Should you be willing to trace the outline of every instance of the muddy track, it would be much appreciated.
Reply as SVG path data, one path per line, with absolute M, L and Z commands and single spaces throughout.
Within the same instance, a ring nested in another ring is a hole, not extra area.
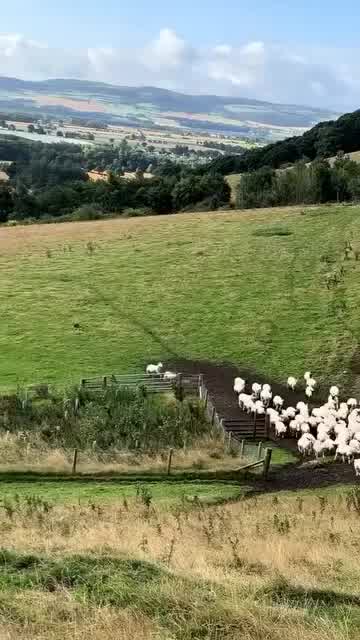
M 353 485 L 358 483 L 360 488 L 360 480 L 356 478 L 353 465 L 349 464 L 337 463 L 330 461 L 323 462 L 321 461 L 312 460 L 283 466 L 273 467 L 268 479 L 265 481 L 260 480 L 253 483 L 253 490 L 250 494 L 256 494 L 269 493 L 281 491 L 294 491 L 306 489 L 319 489 L 339 485 Z

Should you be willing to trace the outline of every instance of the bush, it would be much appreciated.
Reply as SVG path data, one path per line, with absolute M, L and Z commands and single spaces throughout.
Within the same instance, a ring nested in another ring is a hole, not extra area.
M 39 435 L 54 447 L 90 449 L 95 441 L 97 450 L 120 449 L 130 449 L 154 452 L 166 446 L 182 447 L 185 440 L 190 443 L 206 433 L 208 428 L 202 405 L 190 400 L 166 400 L 160 395 L 146 395 L 140 389 L 137 391 L 113 387 L 95 394 L 82 390 L 73 389 L 68 391 L 65 398 L 49 392 L 48 388 L 36 387 L 30 397 L 20 390 L 16 396 L 0 397 L 0 427 L 13 433 L 21 431 Z
M 77 221 L 96 220 L 103 218 L 103 212 L 101 208 L 97 206 L 89 204 L 84 204 L 73 211 L 73 213 L 69 216 L 73 221 Z

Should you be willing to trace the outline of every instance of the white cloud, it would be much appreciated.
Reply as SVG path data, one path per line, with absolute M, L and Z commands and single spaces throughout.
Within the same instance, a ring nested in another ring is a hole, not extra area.
M 151 42 L 131 48 L 93 47 L 81 50 L 59 49 L 47 43 L 41 43 L 27 39 L 20 34 L 0 34 L 0 75 L 32 79 L 66 77 L 104 81 L 127 85 L 154 85 L 190 93 L 212 93 L 241 96 L 287 103 L 297 103 L 333 107 L 344 110 L 360 106 L 359 50 L 296 46 L 258 41 L 242 42 L 237 45 L 225 43 L 206 48 L 193 46 L 170 28 L 163 28 Z

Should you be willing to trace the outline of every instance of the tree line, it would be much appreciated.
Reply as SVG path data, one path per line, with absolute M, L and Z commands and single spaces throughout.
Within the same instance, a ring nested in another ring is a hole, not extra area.
M 138 215 L 171 213 L 179 211 L 215 209 L 229 203 L 230 190 L 223 176 L 211 170 L 207 172 L 167 161 L 159 162 L 152 168 L 152 178 L 145 178 L 140 171 L 136 178 L 129 180 L 122 176 L 124 169 L 135 168 L 134 151 L 125 141 L 118 148 L 104 147 L 84 148 L 80 146 L 67 144 L 46 144 L 9 138 L 0 140 L 0 161 L 10 160 L 14 162 L 7 170 L 11 181 L 0 187 L 0 221 L 63 217 L 68 216 L 72 219 L 83 219 L 117 214 Z M 90 182 L 87 172 L 93 168 L 107 169 L 109 173 L 108 182 Z M 140 167 L 146 167 L 144 162 Z
M 304 204 L 314 204 L 334 201 L 341 202 L 360 199 L 360 165 L 344 154 L 340 154 L 332 165 L 326 160 L 318 159 L 311 163 L 300 161 L 290 168 L 276 171 L 269 167 L 263 167 L 257 170 L 242 175 L 237 189 L 236 204 L 238 208 L 249 208 Z
M 215 159 L 210 165 L 211 169 L 224 175 L 232 173 L 244 173 L 257 170 L 263 167 L 270 167 L 274 169 L 284 167 L 302 160 L 309 162 L 317 158 L 328 158 L 334 156 L 341 151 L 349 153 L 360 149 L 360 109 L 352 113 L 347 114 L 334 121 L 322 122 L 300 136 L 293 137 L 259 148 L 247 151 L 241 155 L 230 155 Z

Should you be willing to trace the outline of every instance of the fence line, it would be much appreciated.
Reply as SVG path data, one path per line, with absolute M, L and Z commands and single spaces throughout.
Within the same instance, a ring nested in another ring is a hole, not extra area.
M 162 374 L 151 375 L 141 374 L 134 374 L 122 375 L 112 374 L 100 377 L 88 378 L 82 378 L 80 382 L 80 387 L 92 391 L 98 391 L 113 387 L 120 388 L 127 388 L 134 389 L 140 387 L 146 388 L 148 392 L 159 393 L 170 392 L 174 390 L 174 387 L 180 388 L 187 392 L 195 391 L 199 393 L 200 375 L 187 376 L 179 373 L 174 380 L 165 380 Z

